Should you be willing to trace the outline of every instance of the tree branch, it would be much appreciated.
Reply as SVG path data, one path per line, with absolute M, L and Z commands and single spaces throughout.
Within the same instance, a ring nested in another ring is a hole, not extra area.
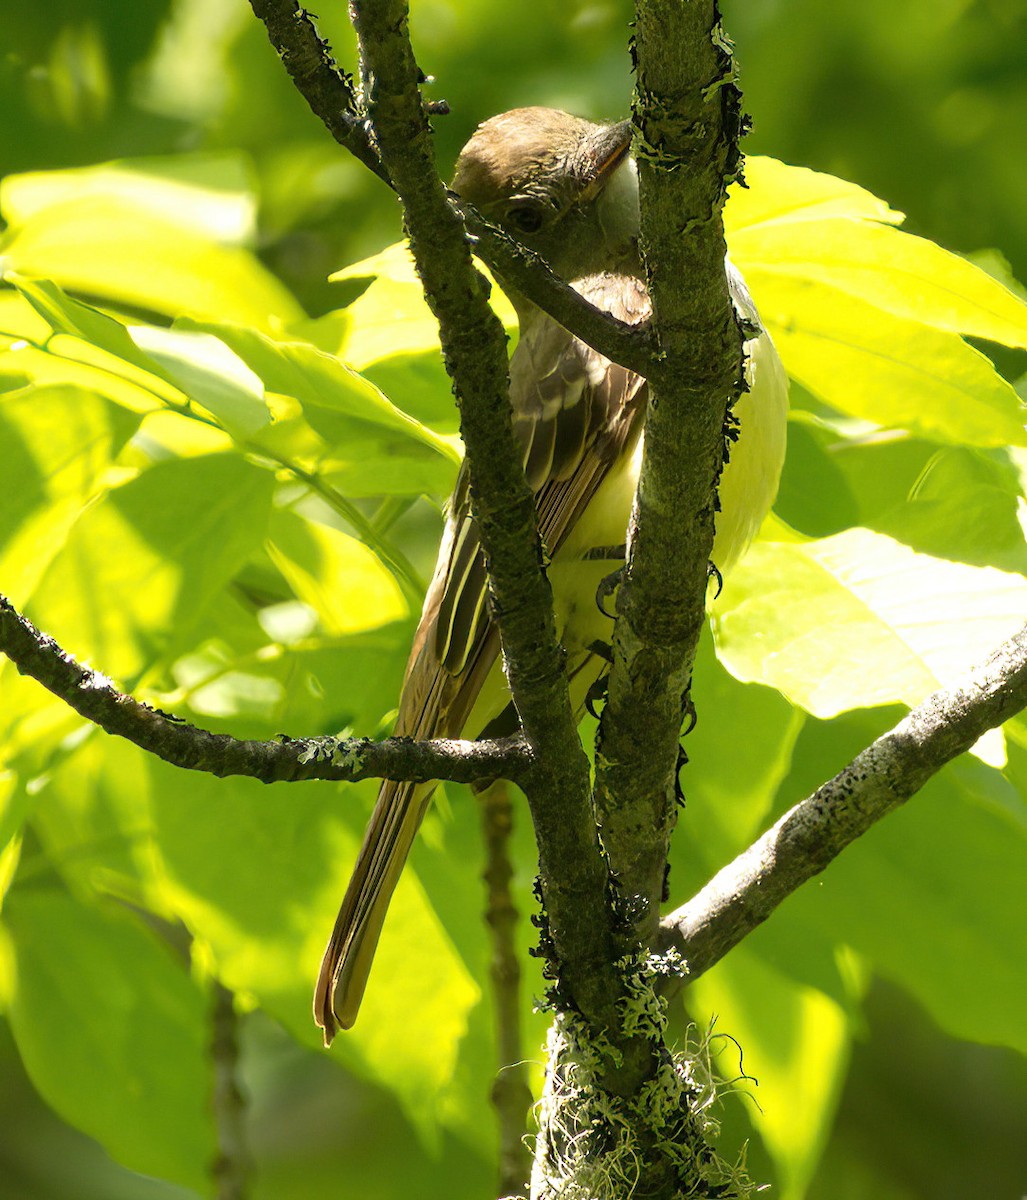
M 219 776 L 245 775 L 266 783 L 307 780 L 356 781 L 373 776 L 422 782 L 438 779 L 469 783 L 502 776 L 519 782 L 532 770 L 533 756 L 522 738 L 474 741 L 444 740 L 420 742 L 394 737 L 377 743 L 365 738 L 286 738 L 268 741 L 246 740 L 197 728 L 117 691 L 106 676 L 73 660 L 53 639 L 39 631 L 0 594 L 0 651 L 8 656 L 21 674 L 31 676 L 82 716 L 112 735 L 120 736 L 176 766 Z
M 645 450 L 629 538 L 629 554 L 618 594 L 613 663 L 596 752 L 596 803 L 612 870 L 624 895 L 633 897 L 635 931 L 645 946 L 655 939 L 670 833 L 676 816 L 675 785 L 683 707 L 705 611 L 708 569 L 714 534 L 715 488 L 722 467 L 725 411 L 739 393 L 743 376 L 743 338 L 728 290 L 722 210 L 727 184 L 738 166 L 739 100 L 715 2 L 682 4 L 675 0 L 640 0 L 636 7 L 637 89 L 634 109 L 641 204 L 641 242 L 652 301 L 661 372 L 651 383 L 645 435 Z
M 530 1175 L 531 1157 L 526 1144 L 527 1116 L 533 1100 L 523 1049 L 521 971 L 516 935 L 518 916 L 511 888 L 514 871 L 509 852 L 514 812 L 506 783 L 498 782 L 480 793 L 483 838 L 487 855 L 483 877 L 487 890 L 485 917 L 490 933 L 490 977 L 498 1056 L 497 1071 L 490 1095 L 497 1116 L 499 1133 L 499 1196 L 520 1196 Z
M 239 1083 L 239 1023 L 232 992 L 215 980 L 212 995 L 210 1052 L 213 1080 L 211 1103 L 217 1140 L 217 1151 L 210 1168 L 217 1200 L 246 1200 L 253 1166 L 246 1135 L 246 1101 Z
M 335 64 L 329 45 L 319 36 L 309 13 L 294 0 L 250 0 L 253 11 L 264 23 L 271 42 L 301 94 L 338 143 L 344 147 L 390 187 L 395 187 L 372 139 L 371 127 L 359 109 L 352 78 Z M 550 271 L 542 258 L 520 246 L 501 230 L 484 220 L 470 205 L 459 210 L 479 257 L 496 275 L 503 274 L 528 298 L 582 339 L 614 361 L 641 374 L 650 374 L 653 363 L 647 328 L 626 324 L 593 306 Z M 457 211 L 453 197 L 447 201 Z
M 298 90 L 337 142 L 348 150 L 364 165 L 388 185 L 389 177 L 370 138 L 368 127 L 357 110 L 357 100 L 352 77 L 335 63 L 328 42 L 319 36 L 310 13 L 294 0 L 249 0 L 254 13 L 265 25 L 269 39 Z
M 906 801 L 946 764 L 972 747 L 980 736 L 1027 707 L 1027 625 L 957 686 L 935 693 L 861 753 L 844 770 L 790 810 L 773 827 L 720 872 L 692 899 L 661 922 L 661 946 L 675 948 L 688 960 L 688 978 L 671 981 L 671 989 L 691 981 L 717 963 L 806 881 L 825 869 L 837 855 L 883 817 Z
M 427 118 L 417 84 L 420 76 L 408 38 L 406 0 L 353 0 L 351 8 L 361 50 L 362 74 L 368 81 L 366 101 L 383 160 L 403 205 L 411 247 L 429 306 L 438 320 L 443 351 L 457 397 L 470 474 L 472 508 L 489 567 L 490 602 L 500 630 L 508 681 L 526 738 L 536 757 L 525 785 L 538 842 L 543 895 L 561 981 L 578 1006 L 601 1027 L 617 1028 L 620 985 L 612 939 L 612 915 L 606 902 L 607 873 L 592 809 L 589 770 L 569 701 L 567 677 L 555 627 L 551 588 L 543 570 L 535 507 L 512 430 L 505 332 L 487 302 L 487 283 L 475 269 L 464 228 L 435 171 Z

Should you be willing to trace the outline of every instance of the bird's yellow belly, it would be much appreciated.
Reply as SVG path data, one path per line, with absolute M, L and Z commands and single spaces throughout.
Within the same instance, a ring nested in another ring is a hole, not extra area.
M 623 551 L 641 462 L 643 439 L 640 435 L 631 450 L 614 463 L 593 499 L 549 567 L 557 629 L 567 654 L 567 667 L 572 676 L 572 703 L 580 711 L 586 692 L 605 664 L 600 657 L 589 658 L 593 645 L 610 643 L 613 622 L 597 604 L 597 592 L 603 580 L 623 566 Z M 721 510 L 717 515 L 712 561 L 725 573 L 747 548 L 774 501 L 784 457 L 787 413 L 787 380 L 772 343 L 766 335 L 747 345 L 751 390 L 740 397 L 735 410 L 740 422 L 740 437 L 732 446 L 719 488 Z M 510 698 L 498 663 L 483 687 L 467 727 L 472 737 L 503 710 Z M 586 558 L 589 552 L 608 551 L 609 558 Z M 603 607 L 612 613 L 614 600 L 610 595 Z
M 723 573 L 737 561 L 758 530 L 776 495 L 785 449 L 787 409 L 787 380 L 773 345 L 766 335 L 747 344 L 750 391 L 741 395 L 735 410 L 740 422 L 740 438 L 732 444 L 719 489 L 721 510 L 717 515 L 712 561 Z M 609 641 L 612 623 L 596 605 L 596 591 L 603 579 L 623 564 L 612 555 L 624 545 L 641 462 L 643 442 L 641 435 L 632 449 L 615 463 L 586 511 L 549 568 L 557 621 L 569 659 L 595 641 Z M 584 557 L 592 551 L 609 549 L 610 559 L 591 561 Z M 683 458 L 683 469 L 688 469 L 687 459 Z

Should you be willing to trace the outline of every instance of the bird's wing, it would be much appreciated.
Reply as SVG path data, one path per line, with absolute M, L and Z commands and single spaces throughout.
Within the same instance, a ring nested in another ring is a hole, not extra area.
M 542 316 L 526 325 L 510 362 L 514 434 L 522 450 L 527 480 L 535 493 L 541 537 L 548 556 L 555 557 L 614 463 L 638 435 L 644 410 L 645 380 L 605 358 L 549 318 Z M 397 731 L 410 736 L 457 736 L 499 651 L 498 634 L 488 612 L 485 560 L 470 509 L 468 474 L 463 469 L 454 492 L 448 527 L 409 663 Z M 596 275 L 573 284 L 589 301 L 627 322 L 638 323 L 650 314 L 645 284 L 630 276 Z

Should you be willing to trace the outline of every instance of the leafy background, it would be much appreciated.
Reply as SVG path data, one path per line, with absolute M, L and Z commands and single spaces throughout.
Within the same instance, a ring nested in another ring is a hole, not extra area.
M 386 730 L 459 450 L 434 335 L 401 254 L 396 202 L 333 146 L 292 89 L 246 5 L 234 0 L 52 2 L 47 23 L 3 0 L 0 151 L 6 287 L 0 294 L 3 498 L 0 502 L 0 586 L 66 646 L 144 697 L 211 728 L 252 736 Z M 984 274 L 896 232 L 878 194 L 909 215 L 904 228 L 969 256 L 1002 281 L 1027 274 L 1026 164 L 1011 149 L 1027 115 L 1024 14 L 1016 0 L 832 7 L 801 0 L 728 11 L 756 129 L 747 149 L 856 181 L 869 193 L 757 159 L 730 210 L 732 247 L 794 378 L 788 463 L 774 520 L 728 585 L 698 665 L 701 722 L 689 740 L 688 807 L 675 844 L 673 894 L 679 899 L 924 695 L 1007 633 L 1027 610 L 1023 427 L 1013 387 L 1024 371 L 1025 309 Z M 342 1195 L 479 1194 L 491 1186 L 493 1136 L 484 1100 L 492 1072 L 475 814 L 466 792 L 441 793 L 400 891 L 358 1030 L 325 1056 L 309 1021 L 309 986 L 374 789 L 260 785 L 185 776 L 94 732 L 7 665 L 0 672 L 0 890 L 4 892 L 0 971 L 0 1178 L 11 1197 L 164 1198 L 203 1195 L 213 1148 L 207 1050 L 212 978 L 238 994 L 259 1198 Z M 725 1078 L 751 1074 L 719 1110 L 728 1147 L 748 1141 L 751 1170 L 787 1198 L 1015 1196 L 1024 1189 L 1023 900 L 1027 725 L 1020 719 L 945 772 L 693 988 L 678 1030 L 718 1017 L 713 1047 Z M 620 116 L 630 100 L 624 4 L 415 4 L 418 55 L 454 114 L 436 122 L 445 165 L 480 118 L 520 103 L 552 103 L 595 117 Z M 342 6 L 320 15 L 341 59 L 352 57 Z M 532 871 L 530 834 L 518 829 L 519 882 L 526 910 Z M 544 1024 L 530 1026 L 527 1054 L 538 1060 Z

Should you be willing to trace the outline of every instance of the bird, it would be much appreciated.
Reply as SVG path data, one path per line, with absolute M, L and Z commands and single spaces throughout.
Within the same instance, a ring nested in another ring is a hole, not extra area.
M 575 711 L 580 711 L 604 664 L 596 650 L 611 639 L 612 620 L 597 602 L 597 589 L 622 557 L 641 459 L 647 387 L 645 378 L 605 358 L 506 283 L 518 319 L 519 337 L 508 366 L 513 427 L 535 504 Z M 586 300 L 628 324 L 642 323 L 652 314 L 638 245 L 639 200 L 629 121 L 603 125 L 550 108 L 528 107 L 505 112 L 480 124 L 458 156 L 452 187 L 458 199 L 537 253 Z M 471 511 L 468 469 L 463 465 L 450 500 L 437 562 L 411 649 L 399 705 L 395 734 L 416 739 L 493 736 L 516 731 L 516 719 L 502 672 L 498 630 L 488 609 L 486 564 Z M 324 956 L 314 998 L 314 1016 L 327 1044 L 355 1022 L 390 900 L 435 786 L 384 780 Z M 722 573 L 742 554 L 774 501 L 784 457 L 788 380 L 739 273 L 727 263 L 730 290 L 739 316 L 754 333 L 746 343 L 748 385 L 735 407 L 741 430 L 720 482 L 713 560 Z

